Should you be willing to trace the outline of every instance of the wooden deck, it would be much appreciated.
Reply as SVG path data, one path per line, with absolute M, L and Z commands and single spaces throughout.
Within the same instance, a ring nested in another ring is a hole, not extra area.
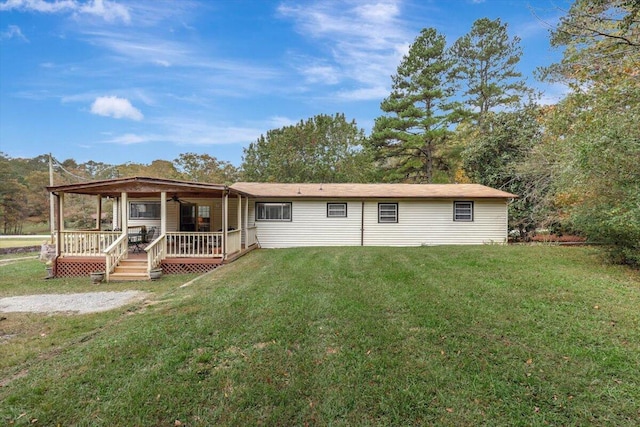
M 219 258 L 215 258 L 173 257 L 162 260 L 161 267 L 164 274 L 204 273 L 212 270 L 220 266 L 234 261 L 249 252 L 257 248 L 259 245 L 253 245 L 248 248 L 243 246 L 241 250 L 229 255 L 226 260 Z M 66 256 L 58 258 L 56 262 L 55 273 L 55 277 L 89 277 L 91 272 L 106 270 L 106 258 L 103 256 Z M 145 252 L 140 252 L 136 253 L 129 253 L 126 260 L 129 265 L 137 265 L 137 270 L 129 269 L 132 274 L 130 280 L 144 280 L 140 273 L 146 274 L 147 268 L 146 264 L 147 256 Z M 128 280 L 124 276 L 120 278 L 116 275 L 112 280 Z

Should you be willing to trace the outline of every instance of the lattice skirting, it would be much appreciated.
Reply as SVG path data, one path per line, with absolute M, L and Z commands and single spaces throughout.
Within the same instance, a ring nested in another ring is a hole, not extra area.
M 60 258 L 55 262 L 55 277 L 80 277 L 89 276 L 91 272 L 102 271 L 106 271 L 106 261 L 102 258 L 95 259 L 71 260 Z
M 66 258 L 62 257 L 57 259 L 55 266 L 55 277 L 87 277 L 93 272 L 106 270 L 106 262 L 104 258 L 91 258 L 87 257 L 81 258 L 77 257 L 73 258 Z M 206 273 L 222 265 L 221 260 L 208 260 L 186 259 L 170 259 L 164 260 L 161 264 L 163 274 Z
M 191 261 L 182 262 L 174 260 L 169 261 L 162 261 L 161 266 L 163 274 L 174 274 L 197 273 L 205 273 L 209 271 L 213 270 L 223 264 L 218 263 L 199 263 Z

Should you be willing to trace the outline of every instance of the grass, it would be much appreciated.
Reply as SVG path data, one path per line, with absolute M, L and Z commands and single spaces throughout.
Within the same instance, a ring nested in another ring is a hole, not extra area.
M 177 286 L 192 277 L 165 276 L 160 282 L 104 285 L 100 288 L 135 289 L 151 291 L 150 302 L 99 314 L 78 316 L 2 315 L 8 319 L 0 322 L 0 335 L 7 334 L 5 324 L 15 316 L 28 324 L 13 323 L 16 334 L 0 346 L 0 421 L 12 425 L 100 425 L 202 425 L 635 425 L 640 422 L 640 279 L 637 272 L 601 264 L 598 253 L 589 248 L 480 246 L 476 247 L 374 248 L 316 248 L 255 251 L 184 289 Z M 3 294 L 49 289 L 64 292 L 96 288 L 83 281 L 41 280 L 30 260 L 0 268 L 0 289 Z M 20 285 L 5 291 L 7 269 Z M 11 359 L 11 355 L 33 345 L 36 352 Z
M 28 237 L 24 236 L 19 238 L 5 237 L 0 238 L 0 248 L 26 247 L 29 246 L 40 246 L 44 241 L 49 239 L 40 236 L 36 237 Z

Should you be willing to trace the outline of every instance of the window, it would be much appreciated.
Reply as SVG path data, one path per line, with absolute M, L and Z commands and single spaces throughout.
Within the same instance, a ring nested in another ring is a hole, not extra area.
M 332 218 L 343 217 L 347 217 L 347 204 L 345 203 L 327 203 L 327 217 Z
M 198 226 L 197 228 L 199 232 L 206 232 L 210 231 L 211 206 L 205 206 L 200 205 L 197 207 L 198 213 Z
M 467 201 L 455 201 L 454 204 L 454 221 L 460 221 L 473 222 L 473 202 Z
M 256 202 L 256 220 L 263 221 L 291 221 L 291 202 L 282 202 L 278 203 L 272 202 Z
M 161 219 L 161 211 L 160 202 L 130 202 L 129 219 Z
M 378 223 L 398 223 L 398 203 L 378 203 Z

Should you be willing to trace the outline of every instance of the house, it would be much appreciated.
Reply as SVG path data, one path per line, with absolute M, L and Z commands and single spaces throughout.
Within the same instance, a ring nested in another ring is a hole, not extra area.
M 508 201 L 516 196 L 506 192 L 476 184 L 296 184 L 242 182 L 234 184 L 229 188 L 249 195 L 249 223 L 256 225 L 260 246 L 264 248 L 310 246 L 412 246 L 428 245 L 506 243 L 508 227 Z
M 132 177 L 47 187 L 55 200 L 56 222 L 52 238 L 56 244 L 55 276 L 89 275 L 93 271 L 104 271 L 108 280 L 147 279 L 151 270 L 161 268 L 165 273 L 204 272 L 230 261 L 259 246 L 268 248 L 308 246 L 408 246 L 454 244 L 507 243 L 508 202 L 516 195 L 476 184 L 296 184 L 239 182 L 230 186 L 216 184 L 141 177 Z M 106 230 L 98 219 L 93 229 L 69 230 L 65 225 L 65 198 L 72 194 L 95 198 L 95 218 L 102 218 L 105 200 L 111 200 L 114 224 Z

